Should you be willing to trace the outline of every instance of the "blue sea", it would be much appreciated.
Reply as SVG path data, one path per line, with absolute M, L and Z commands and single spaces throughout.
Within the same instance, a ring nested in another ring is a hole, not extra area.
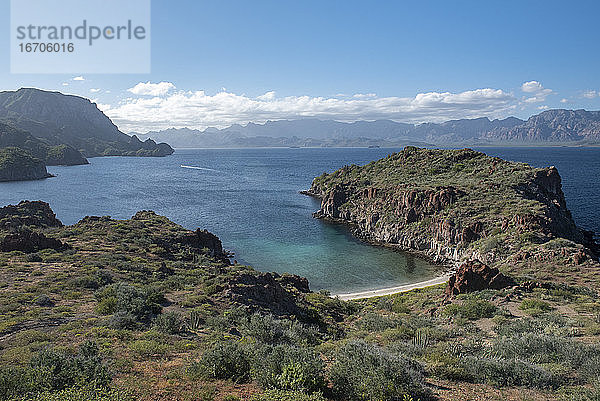
M 388 148 L 309 148 L 300 149 L 179 149 L 172 156 L 160 158 L 111 157 L 90 159 L 91 165 L 67 167 L 49 167 L 49 171 L 57 177 L 41 181 L 0 183 L 0 205 L 13 204 L 25 199 L 47 201 L 64 224 L 73 224 L 87 215 L 109 215 L 115 218 L 129 218 L 139 210 L 153 210 L 190 229 L 205 228 L 219 236 L 225 248 L 234 252 L 238 262 L 250 265 L 261 271 L 288 272 L 308 277 L 312 289 L 327 289 L 334 293 L 382 288 L 434 278 L 439 268 L 411 255 L 365 244 L 352 237 L 345 227 L 313 219 L 311 214 L 319 208 L 319 201 L 300 194 L 300 190 L 309 188 L 314 177 L 352 163 L 364 164 L 399 150 Z M 537 166 L 555 165 L 561 174 L 568 205 L 577 223 L 584 228 L 600 232 L 600 148 L 481 148 L 488 154 Z

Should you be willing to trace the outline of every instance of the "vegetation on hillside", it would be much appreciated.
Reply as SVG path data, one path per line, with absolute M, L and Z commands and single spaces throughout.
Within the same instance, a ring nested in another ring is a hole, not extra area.
M 0 400 L 280 400 L 299 401 L 346 400 L 384 400 L 483 399 L 591 400 L 599 398 L 600 360 L 597 340 L 600 335 L 600 303 L 597 292 L 586 288 L 558 285 L 530 290 L 522 289 L 488 290 L 460 296 L 450 305 L 442 305 L 443 287 L 437 287 L 362 301 L 344 302 L 321 293 L 304 292 L 301 279 L 290 276 L 274 276 L 272 280 L 246 266 L 228 264 L 216 241 L 198 242 L 199 234 L 185 229 L 151 212 L 141 212 L 129 220 L 114 220 L 107 217 L 89 217 L 72 226 L 63 227 L 45 205 L 25 202 L 16 207 L 0 209 L 0 242 L 7 233 L 31 229 L 69 245 L 59 250 L 48 248 L 29 253 L 18 251 L 0 252 Z M 259 307 L 257 297 L 270 300 Z

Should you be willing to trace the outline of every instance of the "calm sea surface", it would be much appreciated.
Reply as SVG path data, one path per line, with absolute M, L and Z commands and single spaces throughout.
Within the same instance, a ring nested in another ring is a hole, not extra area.
M 49 171 L 58 177 L 40 181 L 9 183 L 0 183 L 0 205 L 13 204 L 23 199 L 47 201 L 65 224 L 73 224 L 86 215 L 109 215 L 115 218 L 130 218 L 137 210 L 150 209 L 166 216 L 187 228 L 206 228 L 220 237 L 225 248 L 235 252 L 237 260 L 263 271 L 289 272 L 307 277 L 313 289 L 327 289 L 333 292 L 349 292 L 415 282 L 435 277 L 438 268 L 406 254 L 364 244 L 353 238 L 344 227 L 326 223 L 312 218 L 311 214 L 320 207 L 318 202 L 297 192 L 309 188 L 313 177 L 351 163 L 364 164 L 400 149 L 345 148 L 341 149 L 244 149 L 178 150 L 174 155 L 164 158 L 132 158 L 126 157 L 92 158 L 88 166 L 50 167 Z M 511 160 L 527 162 L 535 166 L 556 165 L 563 178 L 563 188 L 576 222 L 586 228 L 600 233 L 600 149 L 574 148 L 483 148 L 483 152 Z

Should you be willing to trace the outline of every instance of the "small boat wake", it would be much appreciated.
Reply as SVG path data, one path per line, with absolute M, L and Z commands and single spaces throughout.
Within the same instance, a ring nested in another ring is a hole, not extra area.
M 181 168 L 193 169 L 200 170 L 209 171 L 218 172 L 218 171 L 213 169 L 201 167 L 195 166 L 180 165 Z

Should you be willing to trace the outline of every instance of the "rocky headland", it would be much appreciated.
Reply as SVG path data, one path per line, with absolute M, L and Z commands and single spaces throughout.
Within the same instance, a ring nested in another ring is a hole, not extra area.
M 561 178 L 555 167 L 535 168 L 523 163 L 510 162 L 468 149 L 456 150 L 435 150 L 407 147 L 402 151 L 363 166 L 346 166 L 330 174 L 326 173 L 315 179 L 310 189 L 302 193 L 322 199 L 321 209 L 314 213 L 315 217 L 349 224 L 356 235 L 367 241 L 417 253 L 436 262 L 455 268 L 466 262 L 476 260 L 490 266 L 515 275 L 546 279 L 553 277 L 558 265 L 562 269 L 578 269 L 582 274 L 564 276 L 564 281 L 594 282 L 590 268 L 597 269 L 598 245 L 594 242 L 593 233 L 581 229 L 576 226 L 568 209 L 561 187 Z
M 17 148 L 9 147 L 0 149 L 0 182 L 5 181 L 14 181 L 37 180 L 52 177 L 48 172 L 43 161 L 34 157 L 30 152 Z

